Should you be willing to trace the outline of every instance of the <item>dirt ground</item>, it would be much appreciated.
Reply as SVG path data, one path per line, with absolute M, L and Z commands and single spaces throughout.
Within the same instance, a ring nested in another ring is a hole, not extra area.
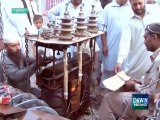
M 99 116 L 98 118 L 98 110 L 101 103 L 101 101 L 103 97 L 101 96 L 97 96 L 96 98 L 91 100 L 92 106 L 91 105 L 89 109 L 88 107 L 88 109 L 84 115 L 83 115 L 79 118 L 77 119 L 80 120 L 98 120 Z
M 103 96 L 109 91 L 105 89 L 99 89 L 99 88 L 98 86 L 95 90 L 96 95 L 97 96 L 92 99 L 91 100 L 92 105 L 90 107 L 87 111 L 86 114 L 82 115 L 78 120 L 100 120 L 97 118 L 99 118 L 98 114 L 98 110 L 101 104 L 101 102 L 103 98 Z

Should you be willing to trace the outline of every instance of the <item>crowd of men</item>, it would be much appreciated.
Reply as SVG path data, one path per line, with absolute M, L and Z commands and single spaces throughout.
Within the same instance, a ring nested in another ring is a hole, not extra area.
M 97 37 L 96 42 L 97 45 L 95 53 L 98 53 L 97 59 L 95 59 L 93 73 L 94 77 L 92 77 L 91 82 L 94 86 L 98 87 L 99 91 L 104 90 L 106 91 L 98 112 L 100 120 L 113 120 L 113 118 L 130 119 L 136 120 L 139 116 L 139 118 L 147 116 L 149 114 L 149 110 L 145 111 L 136 111 L 132 110 L 131 102 L 132 94 L 138 91 L 149 94 L 152 100 L 155 96 L 158 98 L 159 94 L 154 94 L 157 88 L 158 82 L 157 82 L 152 86 L 140 91 L 143 87 L 151 84 L 160 79 L 159 74 L 160 58 L 159 60 L 160 44 L 160 15 L 156 11 L 160 10 L 160 6 L 154 1 L 148 0 L 149 1 L 141 0 L 99 0 L 100 5 L 95 2 L 96 1 L 90 2 L 83 0 L 66 0 L 42 14 L 47 16 L 49 20 L 54 21 L 57 16 L 63 17 L 66 9 L 66 2 L 68 5 L 68 10 L 71 17 L 77 17 L 82 6 L 83 10 L 84 16 L 89 16 L 91 11 L 91 5 L 94 4 L 96 9 L 98 25 L 99 30 L 104 31 L 103 35 Z M 6 67 L 6 71 L 8 79 L 8 84 L 9 84 L 26 92 L 31 92 L 40 97 L 39 92 L 32 92 L 30 85 L 30 77 L 36 72 L 36 64 L 34 52 L 34 44 L 29 42 L 29 52 L 30 58 L 28 67 L 26 67 L 26 60 L 24 56 L 25 50 L 25 35 L 28 34 L 38 33 L 43 27 L 43 19 L 41 15 L 38 15 L 38 11 L 32 5 L 33 0 L 0 0 L 3 29 L 3 40 L 5 52 L 4 54 Z M 122 70 L 132 78 L 119 90 L 114 92 L 109 90 L 103 85 L 103 81 L 113 76 Z M 26 14 L 14 14 L 11 12 L 12 8 L 23 8 L 27 7 L 29 12 Z M 75 46 L 71 46 L 67 51 L 70 52 L 73 58 L 76 47 Z M 46 65 L 46 61 L 41 58 L 41 53 L 39 53 L 40 66 Z M 0 81 L 4 81 L 2 68 L 0 72 L 1 73 Z M 84 42 L 84 49 L 89 49 L 89 45 Z M 57 53 L 55 57 L 62 57 L 62 53 L 58 56 Z M 149 103 L 151 104 L 155 101 L 153 100 Z M 93 90 L 92 94 L 96 95 Z

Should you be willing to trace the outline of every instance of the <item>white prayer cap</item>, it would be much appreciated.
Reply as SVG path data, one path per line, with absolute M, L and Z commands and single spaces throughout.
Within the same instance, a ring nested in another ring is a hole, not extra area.
M 3 37 L 3 41 L 5 44 L 12 43 L 16 43 L 20 41 L 20 37 L 19 36 L 15 34 L 9 33 L 8 35 Z

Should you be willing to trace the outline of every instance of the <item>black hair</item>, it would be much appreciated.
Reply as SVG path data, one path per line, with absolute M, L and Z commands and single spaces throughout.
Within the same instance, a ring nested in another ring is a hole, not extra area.
M 101 5 L 104 10 L 104 7 L 108 4 L 112 2 L 112 0 L 100 0 Z
M 35 21 L 41 19 L 43 23 L 43 17 L 40 15 L 34 15 L 33 20 L 34 23 Z
M 151 30 L 149 26 L 148 24 L 145 30 L 147 30 L 150 35 L 154 35 L 155 34 L 160 40 L 160 33 L 157 33 Z

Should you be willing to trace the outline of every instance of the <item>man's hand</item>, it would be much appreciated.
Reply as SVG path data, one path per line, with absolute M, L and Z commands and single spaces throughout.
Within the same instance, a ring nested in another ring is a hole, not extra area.
M 135 91 L 135 84 L 137 84 L 137 82 L 133 80 L 129 80 L 125 82 L 124 88 L 128 91 Z
M 45 66 L 50 63 L 51 63 L 52 60 L 49 58 L 45 58 L 41 55 L 39 55 L 39 66 Z
M 118 63 L 117 64 L 115 67 L 115 72 L 116 74 L 121 71 L 121 65 L 122 64 Z
M 134 80 L 130 79 L 133 81 L 139 84 L 142 84 L 140 80 Z
M 43 58 L 40 64 L 42 66 L 47 66 L 50 62 L 51 64 L 51 60 L 46 58 Z
M 51 60 L 50 58 L 48 59 L 44 57 L 44 51 L 43 50 L 39 50 L 38 53 L 38 61 L 39 61 L 38 65 L 41 66 L 45 66 L 52 61 Z
M 102 46 L 102 52 L 104 56 L 107 56 L 108 54 L 108 49 L 105 45 L 103 48 Z

